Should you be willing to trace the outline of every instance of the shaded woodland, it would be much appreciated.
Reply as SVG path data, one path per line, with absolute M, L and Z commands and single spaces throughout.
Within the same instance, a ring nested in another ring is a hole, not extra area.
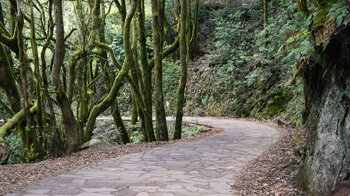
M 50 156 L 59 156 L 77 151 L 84 144 L 90 141 L 97 117 L 109 109 L 112 115 L 123 144 L 130 143 L 129 134 L 126 129 L 120 113 L 117 97 L 120 90 L 127 83 L 132 91 L 132 124 L 140 122 L 144 142 L 170 140 L 166 124 L 162 83 L 162 60 L 172 54 L 174 59 L 180 58 L 182 70 L 179 74 L 181 78 L 178 93 L 176 125 L 174 139 L 181 139 L 182 121 L 187 68 L 186 64 L 195 48 L 194 44 L 197 32 L 198 1 L 184 1 L 172 2 L 171 10 L 165 10 L 165 0 L 155 0 L 146 5 L 152 21 L 151 28 L 145 26 L 145 4 L 144 0 L 86 1 L 81 0 L 73 1 L 52 0 L 46 1 L 21 1 L 10 0 L 1 3 L 1 84 L 5 97 L 0 100 L 10 119 L 0 128 L 1 161 L 5 161 L 7 157 L 7 147 L 4 137 L 12 131 L 19 132 L 25 150 L 23 157 L 28 161 L 38 161 Z M 122 40 L 119 46 L 124 55 L 117 56 L 106 38 L 106 18 L 112 22 Z M 156 119 L 156 129 L 153 128 L 152 116 L 154 112 Z M 151 43 L 146 43 L 147 39 L 151 39 Z M 180 52 L 174 55 L 178 48 Z M 167 11 L 168 18 L 164 15 Z M 151 51 L 146 47 L 152 47 Z
M 97 117 L 111 115 L 122 144 L 132 143 L 135 137 L 142 142 L 167 141 L 173 139 L 181 139 L 183 127 L 182 116 L 248 117 L 258 119 L 273 119 L 279 124 L 289 123 L 294 128 L 302 129 L 306 139 L 297 138 L 295 142 L 295 155 L 299 170 L 295 172 L 295 179 L 300 189 L 306 190 L 315 195 L 329 193 L 350 183 L 349 152 L 350 132 L 349 100 L 350 95 L 349 84 L 349 21 L 349 0 L 244 0 L 240 1 L 160 0 L 2 0 L 0 5 L 0 115 L 4 122 L 0 128 L 0 164 L 11 163 L 11 155 L 16 154 L 16 162 L 37 162 L 48 158 L 68 155 L 89 145 L 95 129 Z M 175 125 L 169 129 L 166 119 L 167 115 L 176 117 Z M 123 116 L 131 116 L 130 126 L 123 121 Z

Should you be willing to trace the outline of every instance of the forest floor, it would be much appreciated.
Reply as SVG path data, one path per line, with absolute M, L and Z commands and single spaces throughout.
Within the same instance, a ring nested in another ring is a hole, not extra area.
M 238 178 L 232 188 L 240 195 L 306 195 L 306 193 L 296 187 L 296 172 L 299 164 L 298 160 L 295 156 L 296 140 L 302 140 L 304 132 L 293 128 L 279 119 L 271 120 L 260 122 L 268 126 L 273 127 L 281 133 L 279 141 L 272 145 L 258 157 L 250 162 L 250 163 L 244 166 L 240 173 Z M 255 121 L 254 119 L 250 119 L 250 121 Z
M 5 165 L 0 165 L 0 195 L 4 195 L 11 192 L 21 189 L 37 181 L 48 177 L 66 173 L 75 169 L 85 166 L 92 165 L 101 161 L 123 156 L 129 154 L 138 153 L 155 148 L 161 147 L 172 143 L 194 141 L 217 133 L 222 131 L 222 129 L 212 128 L 207 127 L 208 131 L 200 133 L 196 135 L 187 137 L 177 141 L 145 143 L 122 145 L 100 144 L 93 145 L 89 148 L 65 157 L 59 158 L 52 158 L 38 163 Z
M 164 146 L 164 143 L 156 144 L 144 144 L 134 148 L 128 149 L 133 152 L 138 152 L 156 147 L 160 147 L 155 150 L 149 150 L 139 153 L 121 156 L 112 153 L 116 158 L 103 161 L 97 164 L 81 167 L 72 171 L 64 173 L 55 177 L 46 178 L 34 184 L 11 195 L 39 194 L 46 195 L 59 195 L 63 194 L 74 195 L 84 194 L 123 195 L 204 195 L 226 195 L 239 194 L 230 187 L 238 177 L 242 167 L 257 157 L 280 138 L 280 133 L 273 128 L 262 124 L 241 120 L 205 117 L 186 117 L 184 121 L 209 125 L 213 127 L 222 127 L 223 131 L 214 135 L 199 140 L 188 142 L 177 142 Z M 53 170 L 65 164 L 69 168 L 79 160 L 86 161 L 95 160 L 92 156 L 97 156 L 97 160 L 104 160 L 99 158 L 100 153 L 108 154 L 110 150 L 102 148 L 98 153 L 92 153 L 88 150 L 96 151 L 92 148 L 65 159 L 63 163 L 56 165 L 57 160 L 48 160 L 54 165 Z M 25 168 L 30 175 L 9 181 L 15 182 L 22 179 L 22 183 L 28 180 L 39 172 L 34 169 Z M 50 163 L 35 167 L 43 174 L 51 168 L 40 170 L 45 167 L 50 167 Z M 127 147 L 120 154 L 126 154 Z M 78 159 L 82 156 L 87 158 Z M 206 132 L 211 134 L 216 132 Z

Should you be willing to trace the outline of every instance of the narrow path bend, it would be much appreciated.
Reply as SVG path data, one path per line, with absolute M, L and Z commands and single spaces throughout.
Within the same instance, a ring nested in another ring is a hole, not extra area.
M 184 120 L 188 122 L 195 122 L 225 129 L 221 133 L 197 141 L 176 143 L 141 153 L 128 155 L 121 157 L 104 161 L 94 166 L 80 168 L 71 173 L 45 179 L 17 193 L 10 195 L 91 195 L 146 196 L 148 195 L 153 196 L 174 195 L 178 196 L 229 195 L 235 195 L 231 190 L 231 186 L 237 176 L 238 172 L 244 164 L 261 154 L 267 147 L 277 141 L 279 134 L 275 129 L 251 122 L 227 119 L 211 118 L 194 118 L 186 117 Z

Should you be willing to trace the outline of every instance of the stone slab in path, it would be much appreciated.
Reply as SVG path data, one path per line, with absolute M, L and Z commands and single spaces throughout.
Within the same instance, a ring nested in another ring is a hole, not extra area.
M 225 129 L 224 131 L 212 136 L 196 141 L 175 143 L 140 153 L 132 154 L 109 160 L 103 161 L 95 165 L 80 168 L 69 173 L 44 179 L 18 192 L 9 195 L 15 196 L 20 195 L 30 196 L 53 195 L 96 196 L 94 195 L 141 196 L 214 196 L 235 195 L 231 188 L 242 166 L 259 155 L 270 145 L 277 141 L 279 137 L 279 132 L 272 128 L 252 122 L 228 119 L 213 118 L 207 117 L 203 118 L 185 117 L 184 121 L 203 124 Z

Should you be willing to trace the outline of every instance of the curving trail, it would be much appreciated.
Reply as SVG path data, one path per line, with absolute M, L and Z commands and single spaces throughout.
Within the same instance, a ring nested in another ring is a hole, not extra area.
M 178 196 L 229 195 L 235 195 L 231 190 L 231 186 L 237 176 L 238 172 L 244 164 L 261 154 L 267 147 L 277 141 L 279 137 L 279 133 L 273 128 L 251 122 L 238 120 L 204 117 L 205 118 L 185 117 L 184 121 L 209 125 L 215 127 L 219 127 L 225 129 L 220 133 L 197 141 L 176 143 L 141 153 L 128 155 L 121 157 L 101 162 L 93 166 L 80 168 L 71 173 L 45 179 L 24 189 L 20 192 L 11 195 L 81 195 L 92 196 L 96 195 L 141 196 L 169 196 L 174 195 Z

